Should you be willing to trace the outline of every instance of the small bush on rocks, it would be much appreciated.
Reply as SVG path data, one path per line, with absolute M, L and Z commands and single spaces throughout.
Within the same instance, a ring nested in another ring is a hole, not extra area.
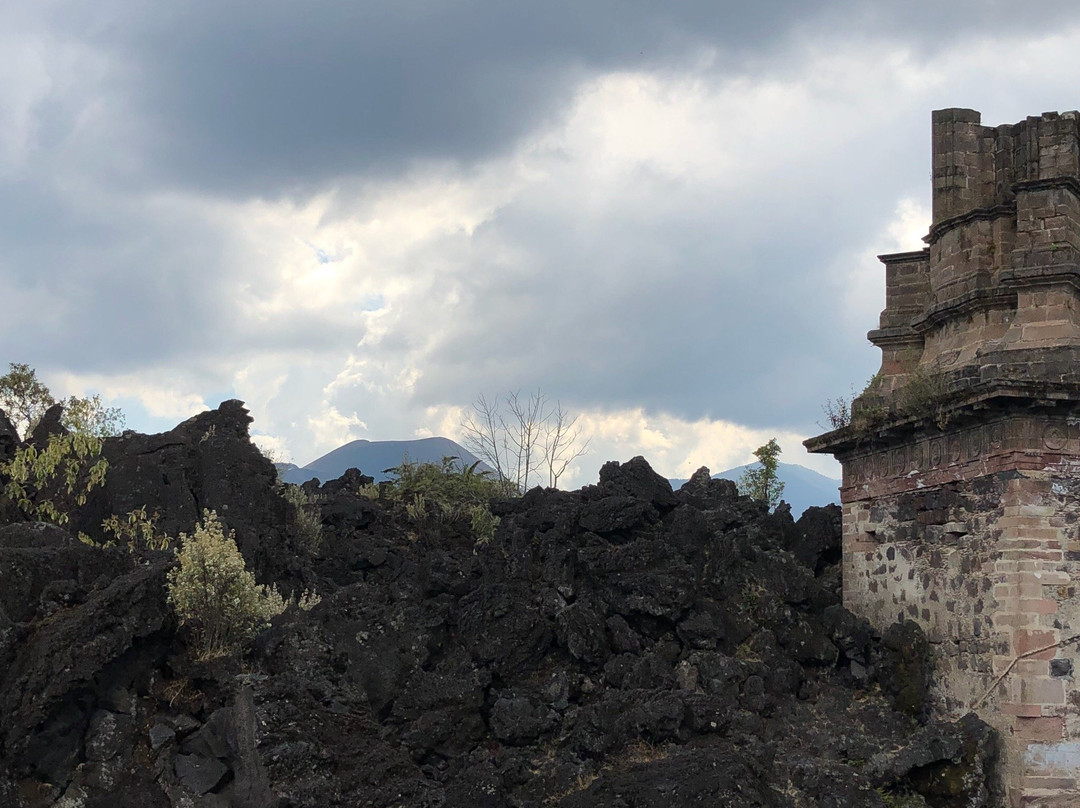
M 168 573 L 168 599 L 177 613 L 180 623 L 190 631 L 194 639 L 197 656 L 203 660 L 241 652 L 246 644 L 275 616 L 283 612 L 287 605 L 276 589 L 257 584 L 252 573 L 248 571 L 231 532 L 227 535 L 215 512 L 207 510 L 201 524 L 197 524 L 192 535 L 181 534 L 177 566 Z
M 313 556 L 318 554 L 322 543 L 322 518 L 319 497 L 310 495 L 300 486 L 292 484 L 286 484 L 283 491 L 285 499 L 295 507 L 297 535 L 304 551 Z
M 432 522 L 438 527 L 449 521 L 467 520 L 480 543 L 490 541 L 500 520 L 489 511 L 492 500 L 507 496 L 509 492 L 505 482 L 491 478 L 487 471 L 477 471 L 478 462 L 468 466 L 459 466 L 457 457 L 444 457 L 441 463 L 417 463 L 407 461 L 387 472 L 397 475 L 388 488 L 388 499 L 403 504 L 410 519 L 417 524 Z
M 130 512 L 125 516 L 110 515 L 102 523 L 102 529 L 114 537 L 112 543 L 123 543 L 133 552 L 140 549 L 165 550 L 170 548 L 172 540 L 158 529 L 157 524 L 160 515 L 156 512 L 151 515 L 147 514 L 145 505 Z

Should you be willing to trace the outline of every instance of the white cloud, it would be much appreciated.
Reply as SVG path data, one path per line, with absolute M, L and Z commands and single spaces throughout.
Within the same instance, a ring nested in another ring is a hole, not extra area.
M 367 429 L 367 425 L 353 413 L 346 415 L 333 406 L 324 401 L 318 409 L 317 413 L 307 419 L 306 426 L 312 436 L 312 444 L 317 454 L 324 453 L 360 437 Z
M 588 452 L 573 463 L 560 483 L 565 487 L 574 487 L 595 482 L 601 465 L 610 460 L 626 461 L 638 455 L 644 456 L 656 472 L 668 478 L 686 478 L 705 465 L 714 473 L 755 461 L 753 452 L 772 438 L 777 438 L 783 453 L 781 461 L 806 466 L 829 476 L 839 477 L 839 467 L 831 458 L 806 454 L 801 442 L 808 436 L 785 430 L 752 429 L 727 421 L 704 418 L 690 421 L 665 413 L 648 413 L 640 408 L 621 410 L 592 409 L 569 413 L 578 416 L 577 426 L 581 428 L 581 443 L 588 442 Z M 435 432 L 464 444 L 464 436 L 460 426 L 464 410 L 456 407 L 443 414 L 433 407 L 427 414 L 435 426 Z
M 171 374 L 167 371 L 157 372 L 110 376 L 99 374 L 80 374 L 68 372 L 45 372 L 43 376 L 55 397 L 100 395 L 105 406 L 115 406 L 124 398 L 137 401 L 150 417 L 181 421 L 210 408 L 202 396 L 184 389 L 182 384 L 168 378 Z
M 891 247 L 886 247 L 881 253 L 892 252 L 917 251 L 924 248 L 923 238 L 929 231 L 931 220 L 931 212 L 928 206 L 913 198 L 902 198 L 896 208 L 894 220 L 888 225 L 887 232 L 892 241 Z
M 267 457 L 275 463 L 288 462 L 292 462 L 292 456 L 287 443 L 284 439 L 277 436 L 259 433 L 252 434 L 252 440 Z
M 880 39 L 794 41 L 783 58 L 736 72 L 716 53 L 701 54 L 687 69 L 620 69 L 589 76 L 566 97 L 563 112 L 500 153 L 469 163 L 415 161 L 403 172 L 379 176 L 341 175 L 305 193 L 236 200 L 195 188 L 158 187 L 121 148 L 108 162 L 133 183 L 106 181 L 89 156 L 124 119 L 110 85 L 75 110 L 71 141 L 54 153 L 49 182 L 85 240 L 16 275 L 0 258 L 0 293 L 20 302 L 0 338 L 31 330 L 58 335 L 50 366 L 63 366 L 65 348 L 119 321 L 102 346 L 122 356 L 87 373 L 56 374 L 59 385 L 139 401 L 152 416 L 183 418 L 206 407 L 211 393 L 246 399 L 262 441 L 305 461 L 356 437 L 457 436 L 462 409 L 478 393 L 541 385 L 580 411 L 593 448 L 567 483 L 587 482 L 604 460 L 644 454 L 663 475 L 686 476 L 702 464 L 718 469 L 751 461 L 753 450 L 776 435 L 786 460 L 836 474 L 829 458 L 806 458 L 798 443 L 821 417 L 817 403 L 868 377 L 879 357 L 863 339 L 883 305 L 883 273 L 875 254 L 920 248 L 927 220 L 929 109 L 948 105 L 983 106 L 988 124 L 1071 104 L 1080 63 L 1080 35 L 1073 29 L 1035 40 L 967 39 L 961 50 L 930 54 Z M 41 100 L 77 80 L 75 65 L 88 65 L 88 84 L 123 66 L 90 52 L 41 57 L 30 43 L 0 69 L 0 171 L 30 165 L 40 144 Z M 77 292 L 102 288 L 102 310 L 87 314 Z
M 687 478 L 700 467 L 707 466 L 713 473 L 755 461 L 752 452 L 775 437 L 783 450 L 782 461 L 804 465 L 831 476 L 838 476 L 838 468 L 832 459 L 807 455 L 801 444 L 807 436 L 786 430 L 753 429 L 726 421 L 703 418 L 690 421 L 665 413 L 647 413 L 640 409 L 612 411 L 590 411 L 582 412 L 579 423 L 590 442 L 590 453 L 576 464 L 566 481 L 578 485 L 594 480 L 602 462 L 612 459 L 623 461 L 637 455 L 643 455 L 656 471 L 665 477 Z

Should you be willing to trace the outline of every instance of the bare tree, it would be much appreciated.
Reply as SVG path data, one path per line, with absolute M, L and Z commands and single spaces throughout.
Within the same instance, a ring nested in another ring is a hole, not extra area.
M 559 479 L 571 462 L 587 452 L 589 441 L 581 439 L 581 429 L 577 424 L 578 416 L 571 417 L 562 407 L 560 402 L 556 402 L 548 420 L 545 441 L 543 448 L 544 462 L 548 471 L 549 487 L 557 488 Z
M 505 422 L 499 411 L 498 400 L 490 401 L 482 393 L 472 404 L 473 411 L 465 416 L 461 424 L 464 434 L 464 443 L 471 453 L 491 467 L 501 481 L 509 480 L 507 450 L 505 437 L 506 429 Z
M 524 400 L 517 391 L 507 395 L 506 401 L 511 417 L 507 434 L 511 451 L 515 464 L 515 481 L 522 491 L 529 489 L 532 476 L 536 472 L 538 464 L 538 453 L 542 430 L 548 417 L 547 399 L 538 388 L 535 394 L 531 394 Z
M 474 455 L 492 467 L 499 479 L 507 483 L 508 488 L 521 492 L 538 483 L 546 470 L 548 485 L 554 487 L 571 462 L 586 452 L 588 441 L 582 441 L 576 417 L 570 417 L 559 402 L 552 402 L 540 388 L 524 397 L 517 391 L 507 394 L 502 402 L 480 395 L 473 404 L 472 410 L 462 421 L 465 445 Z

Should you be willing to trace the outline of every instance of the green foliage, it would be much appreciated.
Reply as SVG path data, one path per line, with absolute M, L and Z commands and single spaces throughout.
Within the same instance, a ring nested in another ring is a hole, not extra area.
M 117 433 L 123 425 L 123 416 L 118 409 L 104 407 L 96 394 L 90 398 L 69 397 L 65 402 L 62 422 L 70 434 L 50 435 L 45 446 L 19 446 L 12 459 L 0 465 L 0 499 L 12 503 L 30 518 L 64 524 L 68 522 L 70 509 L 85 504 L 88 493 L 104 484 L 108 463 L 101 455 L 104 437 Z M 35 370 L 25 363 L 10 363 L 8 373 L 0 377 L 0 405 L 21 435 L 26 436 L 56 401 L 46 386 L 37 379 Z
M 317 555 L 321 547 L 322 539 L 322 525 L 321 510 L 318 496 L 309 495 L 302 487 L 292 484 L 285 484 L 283 494 L 286 500 L 295 507 L 296 518 L 295 525 L 300 543 L 303 550 L 310 555 Z
M 469 508 L 470 524 L 478 544 L 487 544 L 494 538 L 495 532 L 500 521 L 499 517 L 495 516 L 486 505 L 476 504 Z
M 25 363 L 9 363 L 9 372 L 0 377 L 0 406 L 9 418 L 21 437 L 25 438 L 48 409 L 56 403 L 48 388 L 37 379 L 35 370 Z
M 24 363 L 10 363 L 8 373 L 0 377 L 0 409 L 4 410 L 21 437 L 25 439 L 37 424 L 46 411 L 57 402 L 46 385 L 38 380 L 34 369 Z M 124 427 L 125 419 L 120 409 L 105 407 L 97 394 L 87 398 L 69 397 L 61 402 L 64 408 L 61 421 L 69 431 L 87 434 L 97 437 L 106 437 L 119 434 Z
M 303 611 L 310 611 L 322 601 L 321 596 L 313 589 L 303 591 L 298 600 L 291 598 L 288 605 L 295 603 L 298 608 Z
M 428 506 L 426 497 L 422 494 L 414 494 L 410 500 L 405 503 L 405 511 L 410 520 L 414 523 L 420 523 L 427 519 L 428 511 Z
M 77 535 L 77 539 L 83 544 L 97 549 L 110 548 L 115 546 L 116 544 L 115 540 L 108 540 L 104 542 L 99 542 L 93 539 L 85 533 L 80 531 Z
M 240 653 L 248 642 L 277 615 L 288 606 L 276 589 L 257 584 L 252 573 L 246 569 L 232 532 L 227 535 L 215 512 L 206 510 L 202 523 L 196 525 L 192 536 L 181 534 L 177 566 L 168 572 L 167 583 L 168 597 L 182 625 L 191 632 L 197 656 L 203 660 Z
M 490 541 L 500 520 L 490 512 L 490 501 L 510 495 L 510 489 L 507 481 L 490 478 L 488 471 L 477 471 L 478 463 L 463 467 L 458 465 L 456 457 L 444 457 L 441 464 L 406 462 L 386 472 L 395 474 L 396 478 L 387 487 L 387 498 L 403 505 L 411 521 L 418 526 L 441 526 L 446 523 L 467 519 L 479 543 Z
M 126 422 L 125 415 L 117 408 L 110 408 L 103 405 L 99 396 L 95 394 L 88 398 L 78 398 L 73 396 L 63 401 L 64 410 L 62 420 L 63 425 L 72 432 L 79 432 L 101 437 L 118 436 L 123 430 Z
M 29 445 L 19 447 L 11 460 L 0 465 L 0 473 L 5 479 L 2 491 L 3 499 L 14 504 L 29 517 L 62 525 L 69 521 L 69 511 L 73 508 L 85 504 L 87 496 L 92 490 L 104 484 L 108 463 L 101 455 L 103 442 L 101 438 L 84 433 L 71 433 L 64 435 L 52 434 L 44 448 Z
M 109 543 L 123 543 L 132 551 L 140 549 L 165 550 L 170 548 L 172 543 L 171 538 L 157 529 L 158 512 L 148 516 L 144 505 L 130 512 L 125 517 L 111 515 L 101 522 L 103 530 L 115 537 Z
M 759 460 L 758 468 L 749 468 L 737 482 L 740 493 L 766 504 L 771 511 L 779 502 L 784 486 L 777 473 L 779 455 L 782 451 L 774 437 L 767 444 L 755 450 L 754 454 Z

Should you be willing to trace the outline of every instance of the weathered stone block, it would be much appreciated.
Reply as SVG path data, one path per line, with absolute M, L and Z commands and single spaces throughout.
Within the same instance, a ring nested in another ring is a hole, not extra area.
M 1060 717 L 1042 717 L 1030 718 L 1022 717 L 1017 720 L 1015 727 L 1017 736 L 1025 740 L 1036 741 L 1060 741 L 1064 734 L 1064 720 Z

